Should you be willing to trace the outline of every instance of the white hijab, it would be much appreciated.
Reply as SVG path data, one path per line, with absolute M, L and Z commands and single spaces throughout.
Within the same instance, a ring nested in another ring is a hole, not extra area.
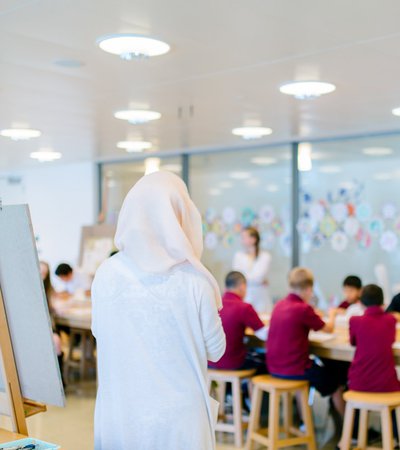
M 191 199 L 185 184 L 177 175 L 164 171 L 160 171 L 142 177 L 128 193 L 123 203 L 119 216 L 115 238 L 115 244 L 117 248 L 128 256 L 141 271 L 153 273 L 163 273 L 175 266 L 186 261 L 201 273 L 205 275 L 215 290 L 215 300 L 219 310 L 222 306 L 221 298 L 218 285 L 214 277 L 203 265 L 200 260 L 203 250 L 202 223 L 201 216 Z

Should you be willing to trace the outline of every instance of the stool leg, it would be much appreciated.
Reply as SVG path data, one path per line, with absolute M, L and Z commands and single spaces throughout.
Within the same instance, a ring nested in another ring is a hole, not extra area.
M 368 427 L 368 410 L 364 409 L 361 409 L 360 411 L 358 435 L 357 444 L 360 449 L 365 449 L 367 445 Z
M 241 447 L 243 444 L 243 440 L 242 417 L 242 400 L 241 383 L 239 378 L 235 378 L 232 383 L 233 399 L 233 416 L 235 443 L 235 447 Z
M 273 450 L 277 448 L 277 444 L 279 437 L 279 413 L 280 395 L 274 388 L 269 394 L 269 410 L 268 427 L 268 431 L 269 449 Z
M 398 434 L 398 443 L 400 446 L 400 409 L 399 407 L 395 409 L 396 421 L 397 428 Z
M 344 422 L 341 440 L 339 445 L 341 450 L 350 450 L 352 436 L 354 421 L 354 415 L 355 411 L 352 405 L 348 401 L 346 404 L 345 411 Z
M 218 400 L 220 404 L 219 407 L 219 414 L 223 416 L 225 415 L 225 406 L 226 386 L 226 382 L 222 381 L 218 381 L 217 394 Z
M 301 402 L 303 418 L 306 430 L 306 433 L 309 439 L 308 448 L 310 450 L 317 450 L 315 436 L 313 420 L 311 408 L 308 403 L 308 388 L 306 388 L 301 390 Z
M 251 405 L 251 409 L 249 421 L 248 426 L 247 436 L 245 450 L 252 450 L 253 446 L 252 433 L 256 431 L 259 427 L 261 408 L 263 393 L 258 386 L 253 386 L 252 392 Z
M 287 435 L 288 438 L 290 434 L 290 428 L 292 428 L 293 422 L 293 413 L 292 400 L 292 396 L 290 392 L 288 392 L 283 394 L 283 414 L 284 430 Z
M 386 450 L 393 450 L 393 437 L 392 422 L 391 413 L 388 407 L 382 409 L 381 414 L 382 436 L 382 441 L 383 449 Z

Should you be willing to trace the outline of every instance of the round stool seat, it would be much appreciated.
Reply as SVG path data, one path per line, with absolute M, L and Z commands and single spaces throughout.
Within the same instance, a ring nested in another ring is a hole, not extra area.
M 209 367 L 208 372 L 209 377 L 215 380 L 216 379 L 241 378 L 239 379 L 245 378 L 249 378 L 251 377 L 255 374 L 256 370 L 255 369 L 237 370 L 230 370 L 210 369 Z
M 261 387 L 262 388 L 268 389 L 275 388 L 273 389 L 295 390 L 301 388 L 308 385 L 308 381 L 304 380 L 291 380 L 283 379 L 275 377 L 268 375 L 261 375 L 253 378 L 252 381 L 253 384 Z
M 400 405 L 400 391 L 395 392 L 383 393 L 376 393 L 353 391 L 349 390 L 344 395 L 344 399 L 348 402 L 352 402 L 360 404 L 373 405 L 392 406 L 396 406 Z

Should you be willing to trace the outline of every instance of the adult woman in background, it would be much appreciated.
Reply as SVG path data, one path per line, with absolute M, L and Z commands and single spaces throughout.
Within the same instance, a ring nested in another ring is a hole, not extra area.
M 271 256 L 268 252 L 260 250 L 260 235 L 257 229 L 249 227 L 243 230 L 241 234 L 242 250 L 237 252 L 234 256 L 233 265 L 233 270 L 241 272 L 246 277 L 247 283 L 247 290 L 246 301 L 252 304 L 255 309 L 258 313 L 270 313 L 273 306 L 268 287 L 269 283 L 268 277 L 271 261 Z
M 142 178 L 130 191 L 124 201 L 119 217 L 115 240 L 119 253 L 106 260 L 97 271 L 92 287 L 93 315 L 92 331 L 97 340 L 98 374 L 99 382 L 95 414 L 95 450 L 166 450 L 211 450 L 215 448 L 214 428 L 216 417 L 216 406 L 209 396 L 207 386 L 207 360 L 217 361 L 225 352 L 225 338 L 218 312 L 222 302 L 216 281 L 200 262 L 202 250 L 202 229 L 201 216 L 189 196 L 186 186 L 180 178 L 168 172 L 156 172 Z

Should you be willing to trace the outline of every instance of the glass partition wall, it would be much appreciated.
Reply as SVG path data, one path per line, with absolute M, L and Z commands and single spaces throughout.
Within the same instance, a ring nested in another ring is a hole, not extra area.
M 395 292 L 400 291 L 400 144 L 400 135 L 391 135 L 297 144 L 188 154 L 162 158 L 157 164 L 162 168 L 173 171 L 184 178 L 202 215 L 205 244 L 203 261 L 222 285 L 224 276 L 231 268 L 234 252 L 240 248 L 240 229 L 252 224 L 259 228 L 262 238 L 262 247 L 271 253 L 270 289 L 275 300 L 286 293 L 286 278 L 293 261 L 310 268 L 315 273 L 322 307 L 335 304 L 340 297 L 342 280 L 349 274 L 359 275 L 365 283 L 379 283 L 384 289 L 387 300 Z M 102 217 L 109 223 L 115 223 L 124 197 L 133 184 L 145 173 L 145 160 L 111 164 L 101 163 L 102 183 Z M 297 156 L 297 164 L 292 165 L 292 153 Z

